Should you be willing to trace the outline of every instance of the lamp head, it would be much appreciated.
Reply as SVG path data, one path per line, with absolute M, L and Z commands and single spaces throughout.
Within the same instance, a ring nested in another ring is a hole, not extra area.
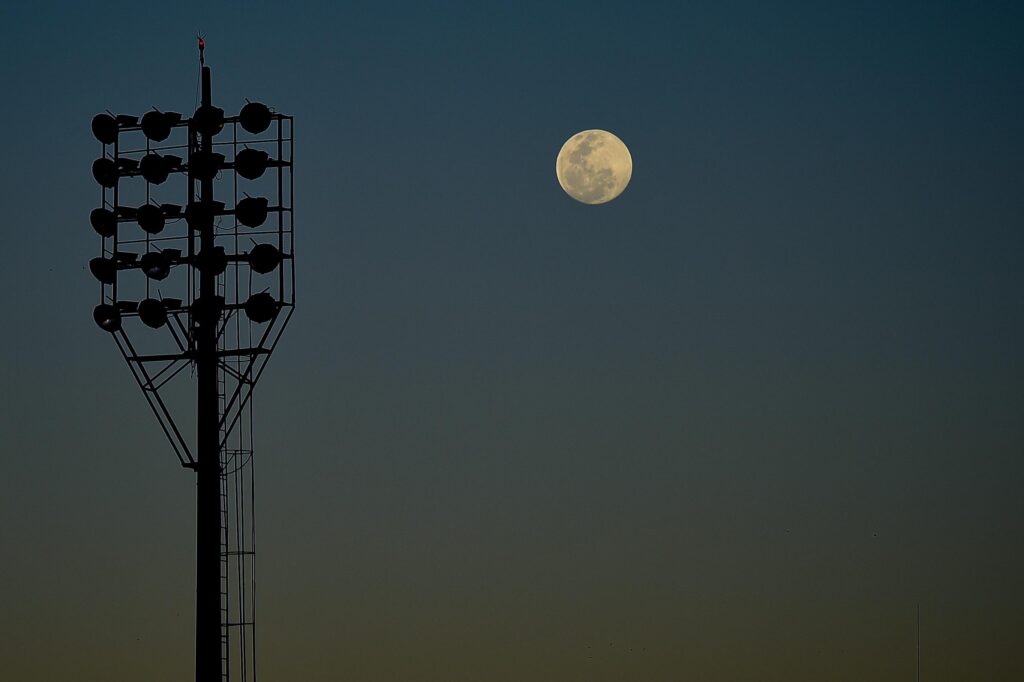
M 94 208 L 90 214 L 90 222 L 94 230 L 103 237 L 111 237 L 116 233 L 117 223 L 117 218 L 114 212 L 104 208 Z
M 100 304 L 94 308 L 93 318 L 97 325 L 106 332 L 113 333 L 121 329 L 121 314 L 117 307 L 107 304 Z
M 256 272 L 262 274 L 266 274 L 271 272 L 280 265 L 282 258 L 280 251 L 274 245 L 265 243 L 257 245 L 249 252 L 248 257 L 251 269 Z
M 264 292 L 251 295 L 244 305 L 245 314 L 254 322 L 259 323 L 264 323 L 271 320 L 276 316 L 280 306 L 278 302 L 268 293 Z
M 241 110 L 239 116 L 239 122 L 246 131 L 253 134 L 258 134 L 264 132 L 270 125 L 272 118 L 272 114 L 267 106 L 259 102 L 248 102 Z
M 211 152 L 200 151 L 191 155 L 188 165 L 189 172 L 195 179 L 202 180 L 213 180 L 223 165 L 225 158 L 223 154 Z
M 136 219 L 140 227 L 146 232 L 150 234 L 158 234 L 164 229 L 165 223 L 165 216 L 161 207 L 148 203 L 139 207 L 136 213 Z
M 211 229 L 213 226 L 214 218 L 222 213 L 224 208 L 224 203 L 215 201 L 211 202 L 205 202 L 199 201 L 190 203 L 185 207 L 184 216 L 186 221 L 191 229 L 198 230 Z
M 156 110 L 152 110 L 142 116 L 141 125 L 142 130 L 145 136 L 149 139 L 156 142 L 160 142 L 168 138 L 172 129 L 181 119 L 181 114 L 173 112 L 163 112 Z
M 234 167 L 237 174 L 246 179 L 253 180 L 258 178 L 263 175 L 270 163 L 268 153 L 262 150 L 246 148 L 240 151 L 236 154 L 234 162 Z
M 217 107 L 210 105 L 202 105 L 196 110 L 191 121 L 192 128 L 204 136 L 214 136 L 222 130 L 224 126 L 224 111 Z
M 158 281 L 166 278 L 169 274 L 172 263 L 170 255 L 167 251 L 159 252 L 155 251 L 143 254 L 139 260 L 139 266 L 147 277 Z
M 94 257 L 89 262 L 89 267 L 90 271 L 97 280 L 104 284 L 114 284 L 117 277 L 117 264 L 115 260 L 111 258 L 101 257 Z
M 100 158 L 95 160 L 92 166 L 92 173 L 95 180 L 102 186 L 106 188 L 113 188 L 117 183 L 120 176 L 117 165 L 112 159 L 104 158 Z
M 112 144 L 116 142 L 119 130 L 118 121 L 111 115 L 104 112 L 93 117 L 91 125 L 92 131 L 97 140 L 104 144 Z
M 245 226 L 254 228 L 258 227 L 264 223 L 267 217 L 268 211 L 268 199 L 261 197 L 248 197 L 241 200 L 236 204 L 235 211 L 235 215 L 238 222 Z
M 209 250 L 203 250 L 196 256 L 195 263 L 196 267 L 202 272 L 206 274 L 211 274 L 215 276 L 222 274 L 227 268 L 227 258 L 224 247 L 216 246 Z
M 139 302 L 138 309 L 138 314 L 141 321 L 150 328 L 157 329 L 163 326 L 167 321 L 167 311 L 164 302 L 153 298 L 147 298 Z

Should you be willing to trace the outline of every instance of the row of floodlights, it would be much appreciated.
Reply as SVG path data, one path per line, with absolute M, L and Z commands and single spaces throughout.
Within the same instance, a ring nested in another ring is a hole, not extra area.
M 213 247 L 211 251 L 204 250 L 192 257 L 182 256 L 180 249 L 166 249 L 148 252 L 140 256 L 136 253 L 124 252 L 115 252 L 113 257 L 96 257 L 90 260 L 89 265 L 90 271 L 97 280 L 103 284 L 114 285 L 120 270 L 140 269 L 147 278 L 159 281 L 167 278 L 173 266 L 186 264 L 194 266 L 202 273 L 217 276 L 225 272 L 230 262 L 247 262 L 253 271 L 260 274 L 270 273 L 278 267 L 284 258 L 279 249 L 271 244 L 257 244 L 248 253 L 228 256 L 223 247 Z
M 225 155 L 213 152 L 201 151 L 193 153 L 186 164 L 178 156 L 149 153 L 140 160 L 122 157 L 116 159 L 104 157 L 95 160 L 92 166 L 93 177 L 104 188 L 114 188 L 121 177 L 141 175 L 147 182 L 158 185 L 166 181 L 171 173 L 184 172 L 201 181 L 214 179 L 221 169 L 233 169 L 237 175 L 249 180 L 254 180 L 262 176 L 268 168 L 286 166 L 288 162 L 272 158 L 263 150 L 245 148 L 237 153 L 232 163 L 225 163 Z
M 223 129 L 226 121 L 223 109 L 209 105 L 202 105 L 195 112 L 192 119 L 183 121 L 180 113 L 155 110 L 145 113 L 140 120 L 137 116 L 102 113 L 95 116 L 92 121 L 92 132 L 97 139 L 104 144 L 114 144 L 117 140 L 120 132 L 140 129 L 147 138 L 155 142 L 161 142 L 169 137 L 172 129 L 181 125 L 186 125 L 202 135 L 212 137 Z M 268 129 L 274 116 L 267 106 L 258 102 L 249 102 L 240 111 L 238 121 L 247 132 L 258 135 Z
M 223 297 L 216 297 L 211 306 L 206 304 L 202 299 L 197 299 L 189 308 L 184 308 L 181 299 L 164 298 L 160 299 L 148 298 L 138 302 L 130 301 L 120 301 L 115 304 L 101 304 L 95 307 L 93 315 L 95 323 L 106 332 L 114 333 L 122 329 L 122 316 L 126 313 L 135 313 L 146 326 L 155 329 L 163 327 L 167 322 L 169 313 L 188 312 L 198 319 L 215 319 L 225 306 Z M 274 319 L 282 305 L 266 292 L 261 292 L 250 296 L 240 307 L 249 319 L 257 323 L 264 323 Z
M 103 237 L 111 237 L 115 235 L 118 223 L 122 220 L 135 220 L 143 230 L 149 234 L 158 234 L 164 229 L 167 220 L 183 217 L 191 228 L 197 230 L 207 229 L 211 226 L 215 217 L 221 215 L 234 215 L 239 223 L 247 227 L 255 228 L 260 226 L 265 222 L 270 210 L 268 199 L 261 197 L 247 197 L 238 201 L 233 210 L 227 211 L 223 202 L 193 202 L 187 205 L 183 212 L 182 206 L 174 204 L 143 204 L 137 208 L 118 206 L 112 210 L 105 208 L 94 208 L 90 214 L 90 222 L 94 230 Z

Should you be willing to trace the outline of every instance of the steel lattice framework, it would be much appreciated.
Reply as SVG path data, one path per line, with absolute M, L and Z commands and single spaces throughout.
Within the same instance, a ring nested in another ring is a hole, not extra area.
M 196 681 L 203 682 L 226 679 L 255 680 L 255 525 L 253 515 L 253 390 L 294 310 L 294 247 L 293 118 L 251 101 L 234 117 L 212 105 L 211 71 L 203 59 L 204 43 L 200 40 L 202 102 L 191 117 L 155 110 L 140 117 L 99 113 L 93 120 L 93 132 L 102 145 L 102 155 L 93 163 L 93 175 L 102 187 L 100 207 L 92 211 L 91 223 L 101 237 L 101 255 L 90 260 L 90 270 L 100 282 L 100 301 L 94 312 L 95 322 L 113 338 L 182 466 L 197 474 L 197 556 Z

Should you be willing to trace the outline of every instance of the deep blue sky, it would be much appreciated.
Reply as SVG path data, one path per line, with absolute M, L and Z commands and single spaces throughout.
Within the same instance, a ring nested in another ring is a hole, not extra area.
M 296 116 L 298 309 L 257 394 L 261 677 L 267 680 L 906 680 L 913 674 L 914 607 L 922 604 L 927 680 L 1024 678 L 1019 656 L 1024 564 L 1024 393 L 1024 165 L 1024 10 L 1014 2 L 734 3 L 308 3 L 8 3 L 0 12 L 5 244 L 0 483 L 0 678 L 183 680 L 192 671 L 194 487 L 170 452 L 112 343 L 90 320 L 97 292 L 85 266 L 99 248 L 87 216 L 99 198 L 88 168 L 99 151 L 88 124 L 97 111 L 192 110 L 196 90 L 195 32 L 205 32 L 217 103 L 231 112 L 249 96 Z M 569 135 L 594 126 L 612 131 L 629 146 L 636 166 L 629 189 L 609 205 L 584 207 L 565 196 L 554 177 L 554 156 Z

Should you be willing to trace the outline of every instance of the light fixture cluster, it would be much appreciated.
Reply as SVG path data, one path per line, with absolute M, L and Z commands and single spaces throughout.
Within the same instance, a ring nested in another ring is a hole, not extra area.
M 223 171 L 231 171 L 244 180 L 257 180 L 270 169 L 291 166 L 288 160 L 272 158 L 265 150 L 246 147 L 235 151 L 230 161 L 222 153 L 201 150 L 194 142 L 199 135 L 209 140 L 233 123 L 255 136 L 265 132 L 278 117 L 263 103 L 249 101 L 235 118 L 226 118 L 223 109 L 210 105 L 199 106 L 190 120 L 175 112 L 151 110 L 140 117 L 100 113 L 92 119 L 92 133 L 104 146 L 104 154 L 92 164 L 92 176 L 104 190 L 104 206 L 92 210 L 89 223 L 104 240 L 104 254 L 89 261 L 90 272 L 102 285 L 114 286 L 114 294 L 94 309 L 94 320 L 100 328 L 111 333 L 120 331 L 124 314 L 137 315 L 146 326 L 157 329 L 167 324 L 169 313 L 189 313 L 194 325 L 218 316 L 221 309 L 239 309 L 255 324 L 273 321 L 283 304 L 266 291 L 250 295 L 246 301 L 225 305 L 222 299 L 212 302 L 213 309 L 197 300 L 188 306 L 179 298 L 146 298 L 140 301 L 115 301 L 118 276 L 124 271 L 138 270 L 150 281 L 158 282 L 167 278 L 175 267 L 188 266 L 203 274 L 222 275 L 231 263 L 247 264 L 252 273 L 262 276 L 276 271 L 287 257 L 275 244 L 254 242 L 250 250 L 229 255 L 222 246 L 198 249 L 199 240 L 188 239 L 190 253 L 183 253 L 182 249 L 160 248 L 149 239 L 159 236 L 170 222 L 183 219 L 192 233 L 214 230 L 218 217 L 233 216 L 237 224 L 254 230 L 264 225 L 272 212 L 284 210 L 282 206 L 271 206 L 268 198 L 244 196 L 229 209 L 222 201 L 199 201 L 189 192 L 190 201 L 184 205 L 148 202 L 138 206 L 118 206 L 118 183 L 124 178 L 140 177 L 151 186 L 161 185 L 175 174 L 185 174 L 191 188 L 193 181 L 211 181 Z M 144 234 L 147 252 L 139 253 L 118 250 L 119 227 L 134 222 Z M 191 144 L 168 148 L 172 150 L 189 149 L 186 157 L 162 153 L 151 144 L 165 142 L 177 127 L 187 127 Z M 135 156 L 119 155 L 120 134 L 140 131 L 148 141 L 145 150 L 135 150 Z M 107 190 L 112 190 L 113 204 L 107 202 Z M 113 239 L 114 247 L 109 249 L 107 239 Z

